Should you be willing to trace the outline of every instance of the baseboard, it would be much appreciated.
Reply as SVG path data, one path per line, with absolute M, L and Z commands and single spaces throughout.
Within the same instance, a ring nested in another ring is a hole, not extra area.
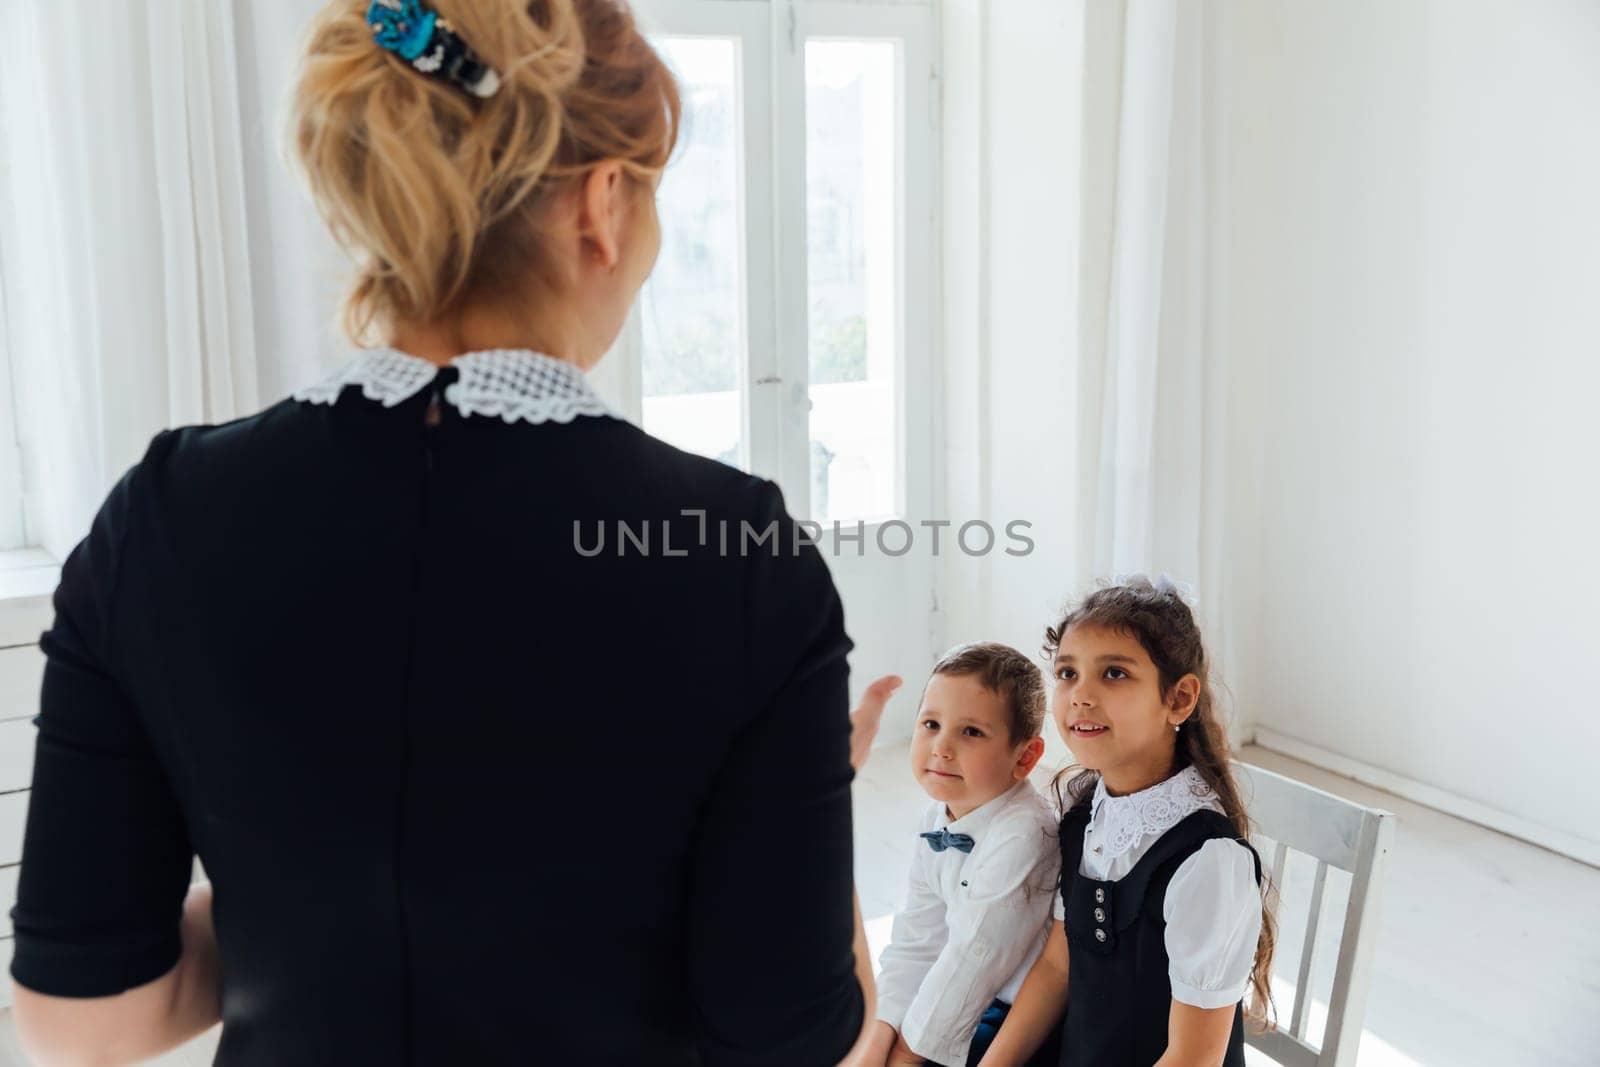
M 1252 743 L 1262 748 L 1299 760 L 1422 805 L 1508 835 L 1600 869 L 1600 844 L 1514 816 L 1453 793 L 1422 783 L 1403 775 L 1384 770 L 1261 726 L 1255 726 Z

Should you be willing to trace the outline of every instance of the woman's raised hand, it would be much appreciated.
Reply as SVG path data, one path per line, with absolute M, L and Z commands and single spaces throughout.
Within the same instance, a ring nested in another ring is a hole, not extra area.
M 878 678 L 867 687 L 858 705 L 851 713 L 850 761 L 853 769 L 859 772 L 870 754 L 871 747 L 879 728 L 886 703 L 902 684 L 902 679 L 897 675 L 889 675 Z

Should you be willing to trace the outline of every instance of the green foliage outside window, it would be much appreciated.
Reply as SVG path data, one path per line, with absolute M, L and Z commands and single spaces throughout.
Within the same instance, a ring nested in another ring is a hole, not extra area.
M 704 314 L 690 318 L 675 316 L 672 331 L 660 339 L 659 354 L 643 361 L 643 394 L 652 397 L 730 391 L 737 388 L 737 340 L 733 322 L 727 316 Z M 831 384 L 867 380 L 866 321 L 860 314 L 814 325 L 811 365 L 811 384 Z
M 867 345 L 866 322 L 864 316 L 854 315 L 832 321 L 820 329 L 814 321 L 811 360 L 811 384 L 830 384 L 867 380 Z

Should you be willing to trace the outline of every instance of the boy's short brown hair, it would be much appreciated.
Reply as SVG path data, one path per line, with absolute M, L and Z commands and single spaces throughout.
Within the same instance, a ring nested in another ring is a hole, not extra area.
M 1005 702 L 1009 714 L 1011 743 L 1015 745 L 1041 734 L 1045 713 L 1045 695 L 1042 674 L 1034 662 L 1018 650 L 1000 643 L 984 642 L 957 646 L 946 653 L 933 668 L 932 675 L 974 676 L 985 689 L 996 694 Z

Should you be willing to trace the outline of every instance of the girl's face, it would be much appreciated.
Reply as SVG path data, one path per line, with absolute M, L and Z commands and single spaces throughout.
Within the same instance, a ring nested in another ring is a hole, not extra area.
M 1099 625 L 1072 626 L 1061 639 L 1053 666 L 1052 718 L 1078 764 L 1100 772 L 1108 791 L 1118 796 L 1154 785 L 1170 775 L 1174 759 L 1177 734 L 1173 728 L 1191 715 L 1199 694 L 1199 681 L 1192 673 L 1179 680 L 1165 698 L 1161 695 L 1158 671 L 1140 642 L 1129 634 Z

